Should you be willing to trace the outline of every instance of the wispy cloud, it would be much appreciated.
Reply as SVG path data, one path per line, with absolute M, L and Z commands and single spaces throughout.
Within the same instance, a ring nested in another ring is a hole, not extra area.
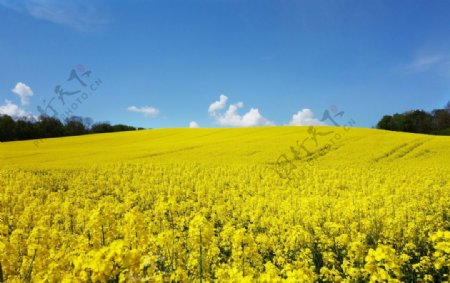
M 82 31 L 90 31 L 100 25 L 107 23 L 108 21 L 105 17 L 98 12 L 92 1 L 82 0 L 78 1 L 74 0 L 66 0 L 62 1 L 58 0 L 25 0 L 21 1 L 11 0 L 0 0 L 0 5 L 18 12 L 26 14 L 40 20 L 44 20 L 50 22 L 67 26 Z
M 423 53 L 416 56 L 410 63 L 406 65 L 406 71 L 413 73 L 418 73 L 432 71 L 436 71 L 443 74 L 447 76 L 449 72 L 450 68 L 450 56 L 446 55 L 442 53 Z
M 219 100 L 212 103 L 209 107 L 208 111 L 211 117 L 213 117 L 219 125 L 225 126 L 240 127 L 265 126 L 274 125 L 274 123 L 270 121 L 261 115 L 258 109 L 252 108 L 246 113 L 243 115 L 238 114 L 238 110 L 244 106 L 243 102 L 238 102 L 238 103 L 229 105 L 229 108 L 223 113 L 219 112 L 227 106 L 228 97 L 224 95 L 220 95 Z
M 132 112 L 144 114 L 144 116 L 149 117 L 154 117 L 158 115 L 159 114 L 159 110 L 153 107 L 144 106 L 144 107 L 131 106 L 126 109 L 130 112 Z

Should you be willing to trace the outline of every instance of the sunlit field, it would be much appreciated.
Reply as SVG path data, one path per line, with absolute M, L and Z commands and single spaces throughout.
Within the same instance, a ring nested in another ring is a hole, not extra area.
M 450 138 L 364 129 L 333 127 L 259 127 L 239 129 L 163 129 L 4 143 L 0 143 L 0 282 L 319 282 L 449 282 L 450 257 Z

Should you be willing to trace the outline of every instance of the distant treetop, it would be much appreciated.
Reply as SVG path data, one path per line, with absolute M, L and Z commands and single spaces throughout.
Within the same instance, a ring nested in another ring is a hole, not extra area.
M 0 142 L 46 138 L 57 137 L 82 135 L 94 133 L 100 133 L 126 131 L 142 130 L 144 128 L 137 128 L 122 124 L 112 125 L 108 122 L 94 123 L 92 119 L 83 117 L 73 116 L 62 121 L 58 119 L 48 116 L 41 116 L 37 119 L 22 118 L 18 119 L 14 119 L 7 115 L 0 115 Z
M 406 132 L 442 135 L 450 135 L 450 100 L 446 105 L 444 109 L 435 109 L 430 113 L 423 110 L 414 110 L 405 112 L 401 114 L 386 115 L 377 123 L 377 128 L 386 130 Z

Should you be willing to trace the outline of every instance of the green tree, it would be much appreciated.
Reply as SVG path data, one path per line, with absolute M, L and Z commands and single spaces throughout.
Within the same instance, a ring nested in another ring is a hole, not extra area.
M 59 120 L 53 117 L 45 116 L 40 116 L 39 120 L 36 124 L 36 128 L 38 133 L 39 138 L 46 138 L 59 137 L 63 136 L 65 131 L 63 123 Z
M 449 129 L 450 127 L 450 111 L 446 109 L 436 109 L 432 111 L 434 125 L 436 130 L 440 130 Z
M 87 130 L 84 123 L 83 122 L 83 118 L 75 116 L 66 119 L 65 122 L 65 134 L 69 136 L 82 135 L 87 133 Z
M 379 122 L 378 121 L 377 128 L 387 130 L 394 130 L 393 119 L 393 117 L 389 115 L 385 115 Z
M 16 139 L 19 140 L 26 140 L 38 138 L 38 134 L 36 128 L 35 121 L 27 119 L 20 119 L 16 121 Z
M 103 133 L 112 132 L 113 128 L 110 124 L 111 123 L 105 122 L 100 122 L 102 123 L 97 123 L 93 124 L 90 131 L 92 132 L 90 133 Z
M 1 142 L 8 141 L 12 141 L 16 139 L 16 122 L 10 116 L 6 115 L 1 115 L 0 118 L 0 140 Z

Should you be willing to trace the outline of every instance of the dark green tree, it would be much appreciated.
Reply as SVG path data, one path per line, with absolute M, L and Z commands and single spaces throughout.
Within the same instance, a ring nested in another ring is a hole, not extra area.
M 434 126 L 436 130 L 450 129 L 450 111 L 446 109 L 436 109 L 432 111 Z
M 423 110 L 414 110 L 405 112 L 401 114 L 397 113 L 391 116 L 386 114 L 377 124 L 377 128 L 394 131 L 399 131 L 415 133 L 436 134 L 448 135 L 450 132 L 450 102 L 448 102 L 444 109 L 435 109 L 430 113 Z
M 90 132 L 93 133 L 103 133 L 112 132 L 113 128 L 110 124 L 109 122 L 99 122 L 101 123 L 96 123 L 92 125 Z
M 120 124 L 115 124 L 117 125 L 113 125 L 112 128 L 113 132 L 126 131 L 132 131 L 136 130 L 136 128 L 131 126 Z
M 65 131 L 64 126 L 62 122 L 56 118 L 48 116 L 41 116 L 36 124 L 36 128 L 39 136 L 39 138 L 45 138 L 60 137 L 64 135 Z
M 32 139 L 39 138 L 39 136 L 36 127 L 36 121 L 28 119 L 23 119 L 23 118 L 16 121 L 16 139 L 19 140 L 27 140 Z
M 422 110 L 413 110 L 415 111 L 410 111 L 405 113 L 403 123 L 404 123 L 404 127 L 403 131 L 414 133 L 430 133 L 434 130 L 433 123 L 433 116 L 430 114 Z
M 66 119 L 65 122 L 65 135 L 72 136 L 78 135 L 82 135 L 87 133 L 87 130 L 84 123 L 83 122 L 83 118 L 75 116 Z
M 7 115 L 0 115 L 0 142 L 8 141 L 23 140 L 68 136 L 81 135 L 92 133 L 102 133 L 124 131 L 133 131 L 137 128 L 123 124 L 111 125 L 107 122 L 96 123 L 92 125 L 92 119 L 75 116 L 68 118 L 63 123 L 57 118 L 46 116 L 41 116 L 36 120 L 33 118 L 24 117 L 16 119 Z
M 389 115 L 385 115 L 379 122 L 378 121 L 377 128 L 387 130 L 394 130 L 393 119 L 393 117 Z
M 7 141 L 11 141 L 16 140 L 16 122 L 10 116 L 6 115 L 1 115 L 0 118 L 0 141 L 2 142 Z

